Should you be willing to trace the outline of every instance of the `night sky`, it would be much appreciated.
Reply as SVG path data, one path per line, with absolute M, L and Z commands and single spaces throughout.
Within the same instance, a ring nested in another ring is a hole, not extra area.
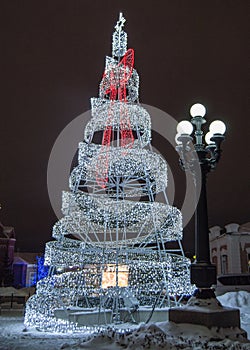
M 50 240 L 52 227 L 57 219 L 50 204 L 47 189 L 47 165 L 51 150 L 58 135 L 73 119 L 90 108 L 90 98 L 98 95 L 98 86 L 103 73 L 105 55 L 111 55 L 111 35 L 121 10 L 126 18 L 125 30 L 128 34 L 128 47 L 135 48 L 135 66 L 140 76 L 140 101 L 165 111 L 178 121 L 189 118 L 189 107 L 196 102 L 203 103 L 207 109 L 207 120 L 222 119 L 227 125 L 226 141 L 222 144 L 223 152 L 222 157 L 215 172 L 210 174 L 207 187 L 208 195 L 209 225 L 224 225 L 233 222 L 242 224 L 250 220 L 249 205 L 250 160 L 249 153 L 249 44 L 250 2 L 246 0 L 195 0 L 127 1 L 109 0 L 103 1 L 85 0 L 15 1 L 1 1 L 0 19 L 1 53 L 1 149 L 0 202 L 2 206 L 0 220 L 6 225 L 14 226 L 17 240 L 16 247 L 21 251 L 43 252 L 46 241 Z M 164 154 L 174 174 L 176 190 L 174 205 L 181 207 L 184 195 L 185 177 L 179 167 L 177 153 L 161 136 L 153 132 L 153 143 Z M 184 250 L 193 252 L 193 221 L 184 230 Z

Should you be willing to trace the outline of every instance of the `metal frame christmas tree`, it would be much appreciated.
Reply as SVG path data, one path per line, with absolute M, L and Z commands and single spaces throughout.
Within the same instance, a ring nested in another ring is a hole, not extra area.
M 189 260 L 184 256 L 181 244 L 182 232 L 182 216 L 178 209 L 168 204 L 166 193 L 167 179 L 167 164 L 163 157 L 153 151 L 151 145 L 151 122 L 150 115 L 138 102 L 139 77 L 134 67 L 134 49 L 127 49 L 127 35 L 123 29 L 125 20 L 121 13 L 113 34 L 112 57 L 106 57 L 106 67 L 100 84 L 99 97 L 91 99 L 92 118 L 85 127 L 84 141 L 79 144 L 78 157 L 78 164 L 71 173 L 69 184 L 70 191 L 62 194 L 62 211 L 65 216 L 54 225 L 53 234 L 55 241 L 47 242 L 45 253 L 45 264 L 50 266 L 49 276 L 38 282 L 36 294 L 29 299 L 26 306 L 25 321 L 26 326 L 36 327 L 42 330 L 59 331 L 74 331 L 89 327 L 93 329 L 112 324 L 116 326 L 128 322 L 146 322 L 155 313 L 160 321 L 160 311 L 178 303 L 177 298 L 191 292 L 192 288 L 189 277 Z M 178 252 L 166 248 L 169 241 L 175 241 L 178 245 Z M 165 203 L 157 202 L 155 196 L 163 192 Z M 94 141 L 99 134 L 102 140 L 99 144 Z

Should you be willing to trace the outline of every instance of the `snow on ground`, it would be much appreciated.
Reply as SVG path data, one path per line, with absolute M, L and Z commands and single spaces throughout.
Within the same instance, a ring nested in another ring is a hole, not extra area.
M 64 349 L 65 347 L 70 350 L 70 346 L 76 345 L 78 342 L 90 339 L 88 334 L 81 335 L 77 334 L 55 334 L 37 331 L 38 330 L 30 329 L 26 330 L 23 323 L 24 317 L 19 315 L 18 317 L 16 312 L 2 312 L 2 314 L 0 317 L 0 350 L 51 350 Z
M 246 291 L 239 291 L 235 292 L 228 292 L 223 295 L 217 297 L 217 298 L 221 303 L 224 306 L 235 308 L 237 308 L 240 310 L 241 324 L 241 328 L 245 330 L 248 335 L 249 340 L 250 338 L 250 293 Z
M 60 349 L 71 350 L 119 350 L 124 349 L 133 350 L 150 349 L 155 350 L 182 349 L 189 350 L 212 349 L 245 350 L 250 350 L 250 342 L 240 337 L 233 340 L 228 339 L 229 334 L 232 338 L 233 329 L 209 329 L 203 326 L 188 324 L 177 324 L 170 322 L 164 322 L 146 325 L 142 325 L 135 330 L 125 334 L 117 334 L 111 328 L 97 335 L 83 334 L 78 333 L 72 334 L 55 334 L 42 332 L 32 329 L 26 330 L 23 324 L 23 318 L 21 311 L 9 310 L 9 312 L 3 311 L 0 317 L 0 350 L 55 350 Z M 238 307 L 241 311 L 241 320 L 243 329 L 250 331 L 250 293 L 246 292 L 231 292 L 217 298 L 226 306 Z

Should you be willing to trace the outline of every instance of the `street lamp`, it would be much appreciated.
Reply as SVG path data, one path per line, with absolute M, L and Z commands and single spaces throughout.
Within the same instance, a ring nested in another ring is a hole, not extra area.
M 212 264 L 210 260 L 209 237 L 206 188 L 206 178 L 208 173 L 215 168 L 220 158 L 221 152 L 221 143 L 224 139 L 223 135 L 226 130 L 225 124 L 217 119 L 210 124 L 209 131 L 205 136 L 206 146 L 204 142 L 204 135 L 201 127 L 207 121 L 204 117 L 206 113 L 205 107 L 198 103 L 191 107 L 190 111 L 191 117 L 191 122 L 187 121 L 182 121 L 177 125 L 176 148 L 180 156 L 180 163 L 183 170 L 191 172 L 193 176 L 196 191 L 195 230 L 195 248 L 196 260 L 191 266 L 191 283 L 196 285 L 197 289 L 184 308 L 170 308 L 169 313 L 169 320 L 176 323 L 187 323 L 203 325 L 210 328 L 211 327 L 239 329 L 239 332 L 235 335 L 246 337 L 246 332 L 240 329 L 240 314 L 238 309 L 228 308 L 224 308 L 216 298 L 211 286 L 216 283 L 216 266 Z
M 180 163 L 183 170 L 192 172 L 196 186 L 197 206 L 195 212 L 195 250 L 196 260 L 191 266 L 191 283 L 195 284 L 198 289 L 195 295 L 200 298 L 208 298 L 215 297 L 213 290 L 209 287 L 216 283 L 216 266 L 212 264 L 210 260 L 209 237 L 208 219 L 207 210 L 206 179 L 208 173 L 215 168 L 220 158 L 221 152 L 220 144 L 224 139 L 223 135 L 227 129 L 222 121 L 216 120 L 210 124 L 209 131 L 204 138 L 207 145 L 203 142 L 204 135 L 201 126 L 206 123 L 205 115 L 207 111 L 202 104 L 198 103 L 192 106 L 190 110 L 191 122 L 186 120 L 181 121 L 177 126 L 177 134 L 175 139 L 177 144 L 176 149 L 180 156 Z M 196 185 L 200 180 L 200 187 Z M 199 168 L 197 172 L 197 164 Z

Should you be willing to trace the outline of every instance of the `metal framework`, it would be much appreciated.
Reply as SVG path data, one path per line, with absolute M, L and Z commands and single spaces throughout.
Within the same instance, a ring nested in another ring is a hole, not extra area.
M 50 266 L 50 275 L 37 283 L 37 293 L 27 301 L 25 320 L 26 326 L 35 326 L 42 330 L 61 331 L 79 330 L 83 327 L 91 327 L 95 329 L 112 324 L 118 325 L 124 322 L 148 321 L 154 310 L 178 304 L 177 298 L 193 291 L 189 281 L 189 260 L 185 258 L 181 244 L 182 232 L 182 216 L 178 209 L 168 204 L 166 193 L 167 179 L 167 163 L 162 157 L 151 150 L 151 122 L 149 114 L 138 102 L 139 77 L 134 67 L 134 51 L 127 48 L 127 34 L 122 30 L 125 20 L 121 13 L 113 35 L 112 57 L 107 57 L 105 70 L 100 86 L 99 98 L 91 98 L 92 117 L 85 128 L 84 141 L 79 144 L 78 165 L 71 173 L 69 184 L 70 191 L 62 194 L 62 211 L 65 216 L 54 225 L 53 236 L 56 240 L 46 243 L 45 263 Z M 102 144 L 93 143 L 94 137 L 97 132 L 102 133 Z M 155 202 L 155 195 L 162 192 L 166 203 Z M 174 241 L 178 244 L 176 249 L 166 249 L 169 241 Z

